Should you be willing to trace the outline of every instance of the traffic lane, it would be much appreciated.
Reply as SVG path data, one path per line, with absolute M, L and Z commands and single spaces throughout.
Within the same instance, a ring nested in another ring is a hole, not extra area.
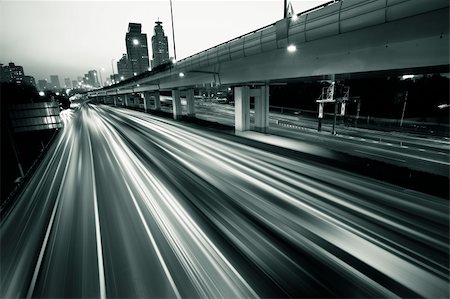
M 139 133 L 139 126 L 134 126 L 130 129 L 125 129 L 131 122 L 127 122 L 114 126 L 128 142 L 134 151 L 140 153 L 142 161 L 146 161 L 147 168 L 155 170 L 158 174 L 158 179 L 164 182 L 163 185 L 170 189 L 171 193 L 195 221 L 197 225 L 205 231 L 210 239 L 215 240 L 221 245 L 218 249 L 226 255 L 232 264 L 246 279 L 250 286 L 256 286 L 257 294 L 263 297 L 274 297 L 313 294 L 317 296 L 327 294 L 331 296 L 331 291 L 313 279 L 306 273 L 297 273 L 300 268 L 273 246 L 269 248 L 263 247 L 258 242 L 262 238 L 255 237 L 247 242 L 253 251 L 253 258 L 257 258 L 261 263 L 256 267 L 238 254 L 226 243 L 234 243 L 228 238 L 234 238 L 228 231 L 224 241 L 224 231 L 217 228 L 219 216 L 245 231 L 247 229 L 254 230 L 250 224 L 239 219 L 239 213 L 230 212 L 230 204 L 221 200 L 227 197 L 226 193 L 217 189 L 201 178 L 193 174 L 191 170 L 181 165 L 159 146 L 167 141 L 151 138 L 154 134 L 144 137 Z M 282 269 L 281 273 L 292 273 L 282 278 L 279 274 L 274 284 L 273 278 L 265 274 L 269 272 L 275 276 L 277 271 L 272 270 L 275 267 Z M 263 263 L 264 260 L 278 261 L 278 266 L 270 263 Z M 298 283 L 303 285 L 303 290 L 299 293 Z M 210 224 L 212 220 L 216 224 Z
M 49 149 L 33 175 L 6 215 L 2 219 L 0 226 L 0 266 L 2 270 L 0 291 L 3 298 L 12 297 L 26 297 L 44 239 L 44 233 L 47 229 L 50 217 L 54 207 L 56 198 L 63 175 L 71 144 L 69 136 L 74 133 L 70 127 L 65 127 L 58 135 Z
M 448 155 L 450 148 L 450 143 L 446 139 L 426 138 L 395 132 L 381 132 L 377 131 L 351 127 L 345 127 L 338 124 L 337 129 L 340 134 L 350 136 L 355 138 L 359 138 L 363 141 L 368 140 L 377 141 L 383 144 L 402 145 L 403 148 L 409 147 L 436 152 L 443 153 Z M 196 109 L 199 113 L 200 117 L 206 117 L 213 120 L 214 117 L 218 117 L 220 121 L 225 121 L 227 124 L 234 120 L 234 107 L 227 105 L 223 105 L 212 103 L 207 104 L 209 105 L 203 105 L 197 104 Z M 278 120 L 285 120 L 297 123 L 306 128 L 316 131 L 317 129 L 317 119 L 308 119 L 297 116 L 290 116 L 271 112 L 269 116 L 270 120 L 274 123 Z M 331 132 L 331 123 L 327 122 L 323 124 L 322 130 Z
M 359 141 L 354 139 L 349 141 L 334 137 L 327 137 L 320 135 L 294 131 L 281 128 L 272 127 L 268 132 L 277 135 L 303 140 L 309 143 L 315 144 L 338 151 L 360 157 L 367 158 L 411 169 L 447 177 L 449 176 L 448 169 L 450 164 L 445 155 L 435 154 L 429 152 L 427 153 L 413 150 L 401 149 L 401 151 L 393 147 L 383 146 L 377 142 L 370 143 Z
M 134 169 L 126 172 L 131 177 L 127 180 L 134 195 L 132 197 L 146 222 L 150 224 L 155 223 L 157 228 L 151 230 L 158 247 L 163 246 L 167 251 L 159 250 L 163 255 L 169 273 L 173 275 L 174 283 L 182 296 L 187 296 L 195 290 L 202 297 L 259 297 L 255 292 L 234 268 L 233 264 L 224 256 L 220 248 L 213 243 L 194 217 L 190 214 L 190 210 L 180 204 L 179 198 L 175 196 L 171 186 L 166 186 L 160 179 L 161 174 L 152 167 L 147 168 L 137 156 L 129 148 L 120 136 L 115 136 L 114 140 L 110 140 L 110 144 L 116 144 L 122 146 L 114 146 L 114 153 L 120 157 L 120 162 L 126 164 L 128 169 Z M 109 120 L 109 124 L 114 124 L 114 120 Z M 114 133 L 113 128 L 107 131 Z M 103 118 L 111 118 L 105 114 Z
M 57 195 L 56 202 L 58 206 L 54 222 L 52 226 L 49 240 L 46 246 L 42 263 L 39 269 L 36 269 L 39 273 L 33 292 L 33 297 L 61 297 L 98 297 L 100 293 L 99 283 L 98 259 L 96 247 L 96 236 L 94 218 L 94 199 L 93 172 L 91 162 L 88 132 L 83 124 L 86 112 L 82 110 L 74 119 L 72 125 L 73 134 L 71 135 L 72 147 L 67 162 L 67 168 L 59 187 L 61 191 Z
M 330 203 L 341 205 L 340 210 L 351 208 L 353 213 L 358 212 L 357 215 L 361 219 L 347 223 L 343 222 L 348 216 L 344 214 L 339 215 L 339 211 L 333 215 L 331 212 L 332 218 L 338 219 L 338 226 L 342 225 L 346 228 L 341 236 L 345 235 L 346 230 L 353 232 L 354 227 L 358 228 L 357 231 L 359 230 L 358 237 L 370 239 L 370 243 L 365 243 L 368 247 L 366 249 L 372 248 L 370 249 L 379 248 L 381 244 L 383 249 L 379 252 L 381 255 L 385 255 L 386 261 L 389 260 L 389 263 L 396 263 L 398 267 L 411 267 L 412 272 L 418 275 L 422 279 L 426 278 L 427 282 L 432 284 L 436 283 L 439 287 L 441 291 L 444 284 L 442 280 L 442 273 L 436 277 L 430 276 L 425 273 L 428 271 L 421 271 L 420 267 L 415 267 L 415 263 L 411 263 L 409 259 L 416 260 L 418 257 L 413 254 L 417 249 L 420 257 L 424 250 L 419 247 L 424 246 L 429 250 L 430 244 L 426 244 L 431 239 L 427 237 L 427 233 L 437 229 L 440 233 L 440 237 L 432 236 L 431 238 L 434 242 L 431 247 L 433 247 L 430 254 L 427 255 L 428 262 L 433 268 L 437 264 L 434 259 L 434 253 L 438 253 L 438 256 L 446 258 L 445 253 L 446 243 L 445 238 L 441 239 L 438 238 L 446 235 L 445 231 L 448 230 L 447 221 L 445 220 L 448 216 L 444 213 L 440 213 L 441 219 L 437 226 L 433 224 L 427 225 L 424 220 L 415 226 L 422 226 L 426 227 L 424 234 L 421 230 L 410 230 L 407 226 L 418 222 L 417 221 L 416 216 L 421 215 L 422 207 L 417 206 L 412 210 L 415 217 L 409 218 L 408 225 L 406 225 L 400 221 L 400 223 L 396 223 L 406 216 L 401 213 L 396 215 L 398 219 L 387 217 L 382 214 L 387 211 L 383 209 L 378 213 L 373 214 L 374 211 L 363 209 L 367 203 L 363 200 L 359 199 L 360 203 L 362 200 L 362 207 L 348 205 L 343 199 L 339 200 L 333 196 L 333 192 L 330 197 L 326 198 Z M 132 121 L 138 122 L 140 126 L 153 131 L 151 135 L 154 136 L 158 134 L 164 134 L 165 138 L 173 134 L 173 141 L 177 143 L 176 146 L 172 146 L 171 148 L 179 149 L 178 155 L 171 155 L 175 158 L 181 154 L 185 154 L 187 159 L 194 157 L 205 151 L 206 143 L 200 142 L 199 138 L 193 138 L 186 130 L 192 131 L 184 125 L 183 131 L 176 134 L 167 128 L 166 126 L 162 127 L 153 127 L 148 124 L 151 117 L 139 115 L 138 118 L 142 119 L 146 119 L 147 123 L 141 121 L 128 116 L 126 122 L 129 123 Z M 285 221 L 280 222 L 281 217 L 284 213 L 280 213 L 280 217 L 276 217 L 272 214 L 267 212 L 269 209 L 259 211 L 255 217 L 259 216 L 260 221 L 267 219 L 273 219 L 273 224 L 270 220 L 268 224 L 272 229 L 277 231 L 281 223 L 283 223 L 287 226 L 285 231 L 291 231 L 292 233 L 287 235 L 281 234 L 287 238 L 292 238 L 293 233 L 301 239 L 301 235 L 298 235 L 298 231 L 302 231 L 298 226 L 294 231 L 292 228 L 292 220 L 295 224 L 295 217 L 291 219 L 288 217 L 284 216 Z M 220 172 L 220 168 L 216 168 L 209 172 L 208 173 L 209 177 L 213 176 L 214 173 L 220 173 L 219 177 L 223 177 L 228 178 L 220 184 L 216 184 L 218 188 L 221 186 L 226 186 L 226 182 L 235 182 L 230 189 L 225 190 L 227 194 L 232 194 L 233 190 L 239 185 L 240 180 L 236 181 L 233 181 L 233 177 L 240 174 L 240 172 L 244 172 L 244 169 L 239 169 L 241 170 L 233 175 L 235 176 L 230 176 Z M 388 269 L 388 267 L 381 266 L 371 258 L 370 254 L 364 257 L 359 256 L 367 263 L 378 270 L 394 279 L 398 280 L 397 275 L 392 272 L 392 269 Z M 200 160 L 207 160 L 208 156 L 212 156 L 215 158 L 214 162 L 209 160 L 209 164 L 213 165 L 217 165 L 217 159 L 220 159 L 224 155 L 231 152 L 230 149 L 223 151 L 225 152 L 220 151 L 220 155 L 216 155 L 221 146 L 215 143 L 214 146 L 210 146 L 210 151 Z M 417 246 L 413 246 L 414 244 L 410 248 L 405 250 L 405 247 L 400 245 L 403 240 L 402 235 L 403 235 L 412 239 L 420 238 L 421 240 Z M 310 192 L 314 191 L 320 195 L 318 200 L 313 198 L 309 198 L 308 206 L 315 203 L 314 209 L 323 205 L 323 200 L 319 198 L 325 195 L 320 192 L 320 183 L 317 190 L 309 190 L 307 191 Z M 288 185 L 278 187 L 278 190 L 272 190 L 278 192 L 287 192 L 284 190 L 290 190 L 293 194 L 288 194 L 285 196 L 296 196 L 298 198 L 308 198 L 307 193 L 303 194 L 296 194 L 294 190 L 290 189 Z M 376 225 L 375 229 L 372 230 L 365 227 L 358 222 L 363 220 L 369 216 Z M 416 286 L 417 283 L 414 279 L 410 280 L 411 276 L 407 277 L 403 276 L 404 280 L 401 282 L 412 289 L 418 290 Z M 246 175 L 246 180 L 252 180 L 252 178 L 258 179 L 258 172 L 262 172 L 265 168 L 260 168 L 258 171 L 252 172 L 251 175 Z M 255 196 L 252 201 L 248 203 L 253 208 L 245 210 L 254 210 L 258 211 L 258 206 L 254 207 L 251 202 L 258 202 L 259 197 Z M 332 238 L 332 235 L 328 235 L 329 231 L 337 231 L 331 226 L 326 230 L 321 232 L 328 236 L 324 239 Z M 349 255 L 357 255 L 361 254 L 364 256 L 364 253 L 358 251 L 351 248 L 347 248 L 347 251 L 352 253 Z M 267 177 L 261 182 L 265 182 L 265 187 L 270 189 L 272 184 L 278 185 L 276 181 L 270 181 L 271 185 L 267 183 Z M 396 231 L 394 235 L 390 235 L 386 232 L 389 230 L 394 222 Z M 188 144 L 193 147 L 202 145 L 202 147 L 191 152 L 186 148 Z M 119 112 L 121 113 L 129 115 L 131 114 L 137 116 L 139 113 L 123 110 Z M 408 259 L 404 261 L 396 258 L 397 253 L 408 257 Z M 400 206 L 405 205 L 408 199 L 406 197 L 405 202 L 401 201 L 398 204 L 398 199 L 392 203 Z M 174 128 L 181 125 L 165 120 L 164 123 L 170 123 Z M 361 245 L 365 242 L 364 241 L 355 237 L 354 242 L 359 243 Z M 309 229 L 314 231 L 318 228 L 316 223 L 309 227 Z M 441 202 L 437 199 L 430 197 L 438 202 L 438 206 L 445 206 L 445 203 Z M 236 155 L 236 147 L 239 148 L 239 145 L 235 144 L 233 147 L 233 155 Z M 401 190 L 396 191 L 398 197 L 403 198 Z M 343 244 L 338 245 L 335 239 L 334 245 L 342 249 Z M 384 195 L 383 193 L 377 195 L 378 199 L 383 199 Z M 430 208 L 432 214 L 439 214 L 439 212 Z M 248 191 L 249 187 L 242 187 L 242 193 L 246 190 Z M 322 180 L 326 182 L 328 178 L 324 178 L 324 174 L 322 172 Z M 328 213 L 333 210 L 330 208 L 323 209 Z M 245 165 L 245 170 L 250 169 L 251 165 Z M 233 195 L 237 198 L 239 198 L 239 192 Z M 385 250 L 388 252 L 381 252 L 387 248 L 383 246 L 388 246 L 389 250 Z M 277 204 L 269 206 L 272 207 L 276 210 Z M 426 292 L 430 291 L 429 287 L 427 290 L 423 289 L 421 292 L 425 291 Z M 203 169 L 209 165 L 202 165 L 201 169 Z M 315 221 L 311 220 L 311 223 L 307 223 L 304 225 L 309 225 Z M 383 208 L 375 206 L 375 211 L 378 212 L 376 208 Z M 369 281 L 366 281 L 366 285 L 370 285 Z M 240 163 L 245 164 L 244 160 L 240 161 Z M 207 136 L 210 141 L 212 136 Z M 246 202 L 244 197 L 241 202 Z M 308 212 L 304 215 L 307 219 Z M 393 238 L 387 238 L 384 236 L 389 236 Z M 309 185 L 304 185 L 303 188 L 305 188 Z M 191 140 L 195 140 L 193 145 Z M 221 166 L 226 168 L 226 164 Z M 241 175 L 238 179 L 243 179 Z M 252 188 L 256 188 L 251 183 Z M 354 198 L 356 203 L 358 198 Z M 406 196 L 411 197 L 414 199 L 414 196 Z M 240 242 L 247 244 L 248 242 Z M 297 244 L 297 246 L 301 246 L 301 244 Z M 271 197 L 267 194 L 266 194 L 269 198 Z M 300 210 L 299 213 L 304 212 Z M 233 162 L 228 160 L 227 162 Z M 382 186 L 386 189 L 386 186 Z M 247 195 L 253 193 L 247 193 Z M 362 210 L 365 213 L 361 213 Z M 372 247 L 373 244 L 376 247 Z M 273 172 L 271 175 L 274 176 Z M 247 159 L 251 157 L 246 157 Z M 427 210 L 428 208 L 423 209 Z
M 172 298 L 177 297 L 177 290 L 173 286 L 171 279 L 164 267 L 164 263 L 160 258 L 158 248 L 153 246 L 146 228 L 147 223 L 143 223 L 139 213 L 133 201 L 133 183 L 129 180 L 128 172 L 134 170 L 132 165 L 124 166 L 117 161 L 123 158 L 117 158 L 118 152 L 125 153 L 111 136 L 111 132 L 102 123 L 95 111 L 89 110 L 89 116 L 84 124 L 89 128 L 92 144 L 100 224 L 101 237 L 103 252 L 106 290 L 107 297 L 143 297 Z M 151 227 L 151 233 L 158 229 Z
M 450 149 L 450 145 L 448 141 L 444 139 L 419 137 L 410 135 L 405 133 L 391 132 L 385 132 L 352 127 L 348 127 L 338 123 L 336 129 L 339 134 L 354 138 L 358 138 L 363 141 L 367 140 L 379 142 L 383 144 L 389 144 L 425 150 L 440 153 L 447 153 Z M 290 117 L 273 113 L 269 116 L 271 120 L 285 120 L 297 124 L 310 130 L 317 131 L 317 120 L 313 120 L 296 117 Z M 331 120 L 328 120 L 322 124 L 322 130 L 330 132 L 332 127 Z

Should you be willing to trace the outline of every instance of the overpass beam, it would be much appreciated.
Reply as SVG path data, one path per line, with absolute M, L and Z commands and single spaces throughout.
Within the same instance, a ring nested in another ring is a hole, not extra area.
M 239 87 L 235 87 L 234 93 L 235 101 L 235 131 L 246 131 L 250 129 L 250 94 L 248 86 L 243 86 Z
M 191 117 L 195 117 L 195 108 L 194 93 L 194 89 L 190 89 L 186 91 L 187 110 L 187 116 Z
M 181 118 L 182 114 L 182 110 L 180 96 L 180 91 L 178 90 L 172 90 L 172 95 L 173 113 L 173 117 L 175 120 L 179 120 Z
M 270 86 L 266 85 L 259 88 L 256 94 L 255 99 L 255 130 L 261 132 L 265 133 L 269 126 L 269 87 Z

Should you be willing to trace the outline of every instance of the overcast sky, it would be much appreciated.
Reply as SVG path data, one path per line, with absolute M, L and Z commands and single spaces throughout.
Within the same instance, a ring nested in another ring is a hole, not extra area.
M 114 67 L 116 73 L 116 62 L 125 51 L 125 36 L 129 22 L 141 23 L 143 32 L 147 34 L 148 41 L 150 44 L 155 20 L 162 20 L 164 30 L 169 40 L 169 53 L 173 56 L 172 32 L 170 18 L 170 0 L 158 1 L 9 1 L 0 0 L 0 63 L 6 64 L 11 61 L 24 67 L 25 74 L 34 76 L 36 80 L 47 78 L 53 74 L 59 75 L 62 86 L 64 78 L 69 77 L 73 80 L 93 69 L 106 69 L 102 74 L 104 80 L 112 73 L 111 60 L 115 58 Z M 199 1 L 173 0 L 173 10 L 177 55 L 177 59 L 181 59 L 281 19 L 283 15 L 283 0 L 224 1 L 210 0 Z M 319 5 L 329 0 L 300 0 L 291 2 L 296 13 Z M 149 45 L 149 56 L 151 57 L 151 45 Z

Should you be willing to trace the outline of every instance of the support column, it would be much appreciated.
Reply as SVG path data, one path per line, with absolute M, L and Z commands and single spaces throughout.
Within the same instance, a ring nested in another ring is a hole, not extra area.
M 154 100 L 154 109 L 157 110 L 161 110 L 160 98 L 160 94 L 159 91 L 157 91 L 153 94 Z
M 113 97 L 113 102 L 114 106 L 117 106 L 117 95 L 115 95 L 111 96 Z
M 128 95 L 126 94 L 122 95 L 124 96 L 124 106 L 127 107 L 128 107 Z
M 147 91 L 143 93 L 144 95 L 144 111 L 147 113 L 150 108 L 150 96 L 151 96 L 150 92 Z
M 261 132 L 265 133 L 269 126 L 269 87 L 270 86 L 266 85 L 259 88 L 258 91 L 259 91 L 255 97 L 255 130 Z
M 173 118 L 176 120 L 180 119 L 182 115 L 182 110 L 180 96 L 180 91 L 178 90 L 172 90 L 172 95 L 173 113 Z
M 194 93 L 194 89 L 190 89 L 186 91 L 187 110 L 187 116 L 191 117 L 195 117 L 195 104 Z
M 234 93 L 235 101 L 235 131 L 246 131 L 250 129 L 250 105 L 249 86 L 243 86 L 241 87 L 235 87 Z

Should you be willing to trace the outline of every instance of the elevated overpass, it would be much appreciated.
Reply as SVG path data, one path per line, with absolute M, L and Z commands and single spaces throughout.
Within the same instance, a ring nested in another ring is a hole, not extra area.
M 174 119 L 181 117 L 180 92 L 186 92 L 187 104 L 187 113 L 191 115 L 195 113 L 193 104 L 194 88 L 206 85 L 223 85 L 235 88 L 235 120 L 236 130 L 241 131 L 249 130 L 249 100 L 251 96 L 255 97 L 255 127 L 263 132 L 268 125 L 269 84 L 289 79 L 315 76 L 326 79 L 337 76 L 379 71 L 408 72 L 428 69 L 448 71 L 449 65 L 449 2 L 445 0 L 343 0 L 329 2 L 315 9 L 279 21 L 181 60 L 166 70 L 158 72 L 147 72 L 109 87 L 89 92 L 89 97 L 113 97 L 115 104 L 118 96 L 122 96 L 125 106 L 130 93 L 143 93 L 145 109 L 149 109 L 150 97 L 154 98 L 154 108 L 159 109 L 159 90 L 172 90 Z M 296 51 L 291 52 L 287 50 L 287 46 L 295 46 Z

